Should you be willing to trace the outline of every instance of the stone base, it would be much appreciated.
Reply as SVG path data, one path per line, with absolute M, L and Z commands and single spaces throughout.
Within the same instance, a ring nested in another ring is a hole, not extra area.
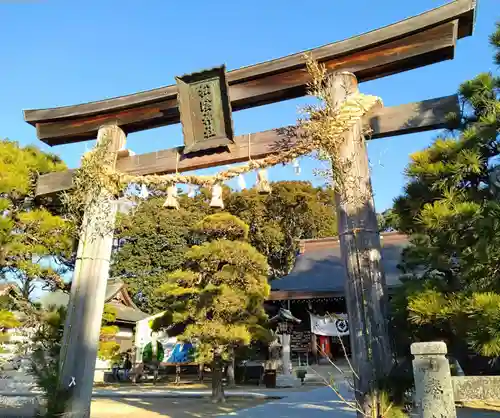
M 276 387 L 279 388 L 289 388 L 300 387 L 301 385 L 301 381 L 293 375 L 278 375 L 276 378 Z
M 307 385 L 307 383 L 314 384 L 327 384 L 329 383 L 329 379 L 325 379 L 325 378 L 314 373 L 307 373 L 304 381 Z

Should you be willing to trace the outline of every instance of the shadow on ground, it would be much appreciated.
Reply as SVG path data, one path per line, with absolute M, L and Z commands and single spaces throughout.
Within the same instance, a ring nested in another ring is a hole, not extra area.
M 242 399 L 232 398 L 228 399 L 226 403 L 216 405 L 212 404 L 209 398 L 195 399 L 176 399 L 154 398 L 145 399 L 129 398 L 122 398 L 118 399 L 97 399 L 93 401 L 91 418 L 112 418 L 116 417 L 125 418 L 157 418 L 155 417 L 176 418 L 210 417 L 227 416 L 237 416 L 239 410 L 246 409 L 260 405 L 267 401 L 260 399 Z

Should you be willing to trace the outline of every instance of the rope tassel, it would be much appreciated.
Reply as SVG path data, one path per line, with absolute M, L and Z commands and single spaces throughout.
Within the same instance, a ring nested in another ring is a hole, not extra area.
M 258 192 L 262 194 L 267 194 L 271 193 L 271 187 L 268 178 L 267 174 L 267 170 L 263 169 L 261 169 L 257 171 L 257 178 L 256 187 Z
M 179 204 L 177 199 L 178 193 L 177 187 L 176 185 L 172 185 L 167 188 L 167 198 L 163 206 L 169 208 L 175 209 L 179 209 Z
M 220 208 L 223 209 L 224 205 L 222 197 L 222 188 L 220 184 L 214 184 L 212 187 L 212 198 L 210 203 L 210 207 Z

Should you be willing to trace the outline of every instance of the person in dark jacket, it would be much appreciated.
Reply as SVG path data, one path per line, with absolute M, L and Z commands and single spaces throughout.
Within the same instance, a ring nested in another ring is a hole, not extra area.
M 130 371 L 132 368 L 132 364 L 129 353 L 126 353 L 125 356 L 123 365 L 124 375 L 124 380 L 128 380 L 129 378 Z

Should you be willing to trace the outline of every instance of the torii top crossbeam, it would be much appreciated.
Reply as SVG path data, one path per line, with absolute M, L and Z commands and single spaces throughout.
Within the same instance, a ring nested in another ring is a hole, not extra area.
M 456 0 L 445 5 L 399 22 L 364 34 L 307 51 L 331 71 L 343 70 L 354 72 L 359 82 L 375 79 L 453 58 L 456 40 L 472 34 L 475 16 L 476 0 Z M 95 139 L 100 126 L 109 123 L 117 124 L 127 133 L 163 126 L 179 122 L 179 113 L 177 103 L 177 86 L 172 85 L 165 87 L 115 98 L 75 105 L 46 109 L 24 110 L 24 120 L 36 127 L 38 138 L 50 146 Z M 295 54 L 228 72 L 229 94 L 233 111 L 298 97 L 305 95 L 305 87 L 309 79 L 302 53 Z

